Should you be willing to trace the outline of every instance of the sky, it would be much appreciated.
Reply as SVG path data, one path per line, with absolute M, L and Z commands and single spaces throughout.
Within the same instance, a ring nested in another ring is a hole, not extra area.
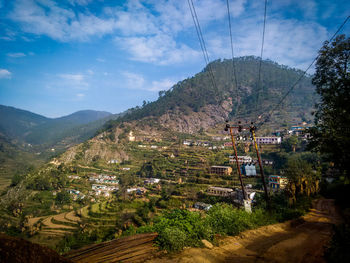
M 57 117 L 86 109 L 101 110 L 118 113 L 141 104 L 145 101 L 157 100 L 159 91 L 168 89 L 178 82 L 192 76 L 201 71 L 206 66 L 191 15 L 187 0 L 132 0 L 126 1 L 108 0 L 0 0 L 0 104 L 28 110 L 49 117 Z M 317 54 L 324 41 L 330 38 L 350 13 L 350 0 L 268 0 L 265 39 L 263 57 L 294 68 L 306 69 Z M 231 16 L 234 51 L 234 56 L 260 55 L 264 12 L 264 0 L 229 0 Z M 226 0 L 192 0 L 195 6 L 210 60 L 231 58 L 231 53 Z M 350 35 L 350 21 L 341 32 Z

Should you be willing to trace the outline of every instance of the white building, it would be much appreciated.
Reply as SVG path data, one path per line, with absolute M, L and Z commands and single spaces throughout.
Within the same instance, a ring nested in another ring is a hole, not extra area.
M 252 157 L 248 156 L 236 156 L 238 157 L 238 161 L 240 164 L 247 163 L 252 163 L 253 161 Z M 229 161 L 230 163 L 234 163 L 236 161 L 235 156 L 229 156 Z
M 144 183 L 147 184 L 156 184 L 160 182 L 160 179 L 158 178 L 149 178 L 145 180 Z
M 276 137 L 272 136 L 274 137 L 256 137 L 257 144 L 281 144 L 281 137 Z

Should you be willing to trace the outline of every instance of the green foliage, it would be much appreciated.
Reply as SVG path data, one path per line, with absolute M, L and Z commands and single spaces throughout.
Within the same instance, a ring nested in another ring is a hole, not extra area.
M 12 178 L 11 182 L 11 186 L 15 186 L 18 185 L 23 179 L 25 177 L 19 174 L 15 174 Z
M 340 35 L 331 43 L 325 42 L 319 53 L 316 65 L 316 72 L 312 81 L 316 87 L 317 91 L 321 98 L 321 102 L 317 106 L 317 111 L 315 117 L 315 127 L 310 130 L 313 138 L 309 147 L 324 154 L 330 162 L 334 162 L 336 167 L 340 170 L 342 174 L 349 176 L 350 166 L 350 130 L 348 125 L 350 122 L 350 105 L 349 101 L 350 95 L 350 78 L 349 67 L 350 45 L 350 37 L 346 38 L 345 35 Z
M 186 241 L 187 237 L 185 232 L 181 230 L 176 227 L 166 227 L 162 232 L 160 236 L 157 241 L 160 246 L 165 249 L 169 251 L 176 251 L 180 250 L 186 245 Z
M 157 244 L 163 249 L 170 251 L 175 251 L 180 250 L 185 246 L 201 246 L 201 240 L 206 239 L 212 242 L 214 234 L 231 235 L 236 235 L 245 230 L 254 228 L 265 225 L 279 222 L 297 217 L 305 213 L 311 205 L 310 198 L 300 198 L 296 206 L 289 207 L 286 197 L 281 195 L 276 195 L 272 201 L 274 205 L 272 213 L 268 213 L 264 209 L 256 208 L 252 214 L 248 213 L 240 209 L 235 208 L 228 204 L 215 204 L 204 217 L 198 212 L 191 212 L 187 210 L 175 209 L 170 211 L 166 211 L 160 216 L 155 218 L 152 225 L 143 226 L 137 229 L 137 233 L 158 232 Z
M 200 213 L 192 212 L 185 210 L 176 209 L 169 212 L 166 212 L 161 216 L 155 219 L 153 229 L 159 233 L 159 237 L 156 242 L 163 248 L 169 250 L 178 250 L 183 248 L 183 246 L 199 246 L 200 239 L 206 239 L 210 240 L 213 238 L 213 234 L 210 228 L 207 223 L 202 217 Z M 178 242 L 171 236 L 171 232 L 178 237 Z
M 70 203 L 71 200 L 70 195 L 67 191 L 62 191 L 58 193 L 57 192 L 56 198 L 57 199 L 55 199 L 58 204 L 66 204 Z
M 208 215 L 206 219 L 214 232 L 225 235 L 236 235 L 244 230 L 254 228 L 263 225 L 276 222 L 272 219 L 270 219 L 268 214 L 262 210 L 257 210 L 250 214 L 244 211 L 245 210 L 233 209 L 231 205 L 225 204 L 220 205 L 215 205 L 209 210 Z
M 294 152 L 296 151 L 296 147 L 300 144 L 300 141 L 299 141 L 297 136 L 292 136 L 284 140 L 283 141 L 281 145 L 282 148 L 287 152 Z

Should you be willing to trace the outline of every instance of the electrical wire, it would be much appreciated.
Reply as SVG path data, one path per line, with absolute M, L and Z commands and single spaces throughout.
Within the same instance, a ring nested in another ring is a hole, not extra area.
M 264 46 L 265 34 L 266 22 L 267 4 L 267 0 L 265 0 L 264 12 L 263 29 L 262 39 L 261 46 L 260 57 L 258 71 L 258 80 L 256 90 L 257 88 L 256 105 L 256 113 L 258 113 L 258 106 L 260 91 L 261 73 L 262 61 Z
M 211 79 L 212 84 L 215 90 L 218 90 L 212 68 L 210 64 L 210 62 L 208 54 L 205 43 L 200 25 L 196 11 L 195 7 L 192 0 L 188 0 L 188 4 L 191 12 L 192 17 L 196 30 L 197 34 L 200 44 L 204 58 L 206 65 L 207 66 L 209 71 L 209 75 Z
M 232 61 L 232 68 L 235 82 L 236 90 L 236 95 L 238 98 L 238 81 L 237 77 L 235 64 L 234 59 L 233 39 L 232 35 L 231 18 L 230 13 L 229 0 L 226 0 L 226 3 L 228 15 L 229 28 L 230 38 L 231 51 Z
M 303 72 L 297 80 L 290 88 L 286 93 L 276 105 L 276 106 L 271 109 L 268 113 L 266 118 L 259 124 L 258 123 L 257 127 L 261 128 L 261 126 L 268 122 L 272 115 L 275 110 L 279 108 L 279 107 L 287 97 L 294 89 L 296 86 L 306 74 L 307 72 L 312 66 L 315 62 L 320 56 L 320 54 L 318 54 L 313 60 L 306 70 L 303 71 Z M 350 16 L 348 16 L 333 35 L 328 42 L 327 45 L 328 46 L 344 26 L 350 18 Z M 262 118 L 262 116 L 259 116 L 258 119 Z

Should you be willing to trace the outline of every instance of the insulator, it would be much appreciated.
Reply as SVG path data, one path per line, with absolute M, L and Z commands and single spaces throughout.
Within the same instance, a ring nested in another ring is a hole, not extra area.
M 240 141 L 240 136 L 237 136 L 236 139 L 236 141 Z

